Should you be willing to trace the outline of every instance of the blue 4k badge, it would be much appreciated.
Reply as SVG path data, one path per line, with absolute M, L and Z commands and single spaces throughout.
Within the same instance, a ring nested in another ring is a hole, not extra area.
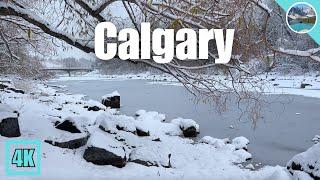
M 315 24 L 314 28 L 311 29 L 308 33 L 319 45 L 320 43 L 320 1 L 318 0 L 303 0 L 305 1 L 299 0 L 276 0 L 277 3 L 287 12 L 296 4 L 301 3 L 305 3 L 311 5 L 316 12 L 316 19 L 318 19 L 314 22 Z M 301 24 L 298 25 L 301 26 Z
M 6 175 L 10 176 L 15 175 L 25 175 L 23 176 L 32 175 L 40 175 L 41 169 L 41 142 L 38 140 L 8 140 L 5 144 L 5 165 Z

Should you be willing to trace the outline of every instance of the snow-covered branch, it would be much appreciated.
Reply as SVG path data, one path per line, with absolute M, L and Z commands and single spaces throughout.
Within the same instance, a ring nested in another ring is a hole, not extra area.
M 52 27 L 50 24 L 40 17 L 35 15 L 33 12 L 26 10 L 28 9 L 23 9 L 14 5 L 10 3 L 8 3 L 0 2 L 0 15 L 9 16 L 14 16 L 19 17 L 41 29 L 44 32 L 69 44 L 82 50 L 87 53 L 94 52 L 94 48 L 88 45 L 84 45 L 84 44 L 78 41 L 73 37 L 61 31 L 56 30 L 56 28 Z
M 294 50 L 279 48 L 281 49 L 275 50 L 279 53 L 282 53 L 283 54 L 297 56 L 304 57 L 308 57 L 316 61 L 320 62 L 320 57 L 316 55 L 316 54 L 320 52 L 320 47 L 318 48 L 311 49 L 304 51 L 298 50 Z

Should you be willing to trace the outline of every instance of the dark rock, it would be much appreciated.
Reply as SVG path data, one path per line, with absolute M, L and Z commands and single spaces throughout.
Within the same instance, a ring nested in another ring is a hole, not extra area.
M 149 160 L 142 160 L 139 158 L 131 157 L 129 158 L 129 162 L 133 162 L 141 165 L 149 167 L 152 166 L 158 167 L 161 166 L 165 168 L 172 168 L 171 161 L 171 154 L 168 154 L 168 164 L 161 164 L 158 162 L 152 162 Z
M 102 99 L 102 104 L 106 106 L 106 107 L 115 108 L 120 108 L 120 96 L 112 96 L 114 97 L 110 97 Z
M 188 127 L 187 129 L 183 130 L 183 135 L 186 137 L 196 137 L 198 133 L 195 127 L 191 126 L 193 127 Z
M 313 86 L 310 84 L 302 83 L 300 86 L 300 88 L 306 88 L 308 86 Z
M 292 161 L 291 167 L 292 168 L 290 169 L 297 170 L 301 171 L 302 169 L 301 165 L 299 163 L 293 162 Z
M 160 138 L 155 138 L 157 139 L 153 139 L 152 141 L 159 142 L 161 142 Z
M 58 121 L 55 121 L 54 124 L 54 126 L 56 126 L 62 122 Z
M 96 106 L 91 106 L 93 107 L 88 107 L 88 111 L 100 111 L 102 109 L 100 107 Z
M 2 120 L 0 120 L 0 135 L 7 137 L 17 137 L 21 136 L 19 125 L 18 118 L 16 117 L 10 117 Z
M 138 136 L 150 136 L 150 132 L 149 131 L 145 131 L 139 128 L 136 128 L 136 132 Z
M 93 147 L 88 147 L 85 151 L 83 157 L 86 161 L 91 162 L 94 164 L 99 165 L 110 165 L 121 168 L 125 166 L 126 164 L 126 159 L 125 157 L 123 158 L 113 153 L 101 148 Z
M 103 126 L 99 125 L 99 128 L 105 132 L 109 133 L 110 134 L 118 134 L 115 132 L 111 132 L 111 131 L 104 128 Z
M 129 160 L 129 162 L 133 162 L 141 165 L 149 167 L 154 166 L 158 167 L 158 165 L 154 163 L 148 161 L 144 161 L 139 159 L 135 159 L 133 160 Z
M 22 90 L 17 89 L 13 88 L 7 88 L 7 90 L 10 90 L 16 93 L 24 94 L 25 92 Z
M 61 148 L 76 149 L 83 146 L 87 143 L 89 136 L 86 136 L 81 138 L 75 139 L 73 139 L 69 141 L 61 142 L 50 140 L 45 140 L 44 142 L 48 143 L 54 146 L 60 147 Z
M 2 89 L 2 90 L 8 87 L 7 85 L 1 83 L 0 85 L 0 89 Z
M 118 125 L 116 125 L 116 128 L 121 131 L 125 130 L 123 129 L 125 128 Z
M 56 127 L 58 129 L 66 131 L 73 133 L 81 133 L 81 132 L 74 124 L 74 123 L 68 120 L 67 120 L 63 121 L 64 122 L 58 124 Z

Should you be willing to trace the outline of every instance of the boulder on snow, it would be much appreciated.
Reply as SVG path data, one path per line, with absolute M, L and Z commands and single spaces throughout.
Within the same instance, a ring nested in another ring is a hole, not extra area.
M 45 142 L 54 146 L 60 147 L 61 148 L 76 149 L 83 146 L 87 143 L 89 136 L 88 134 L 84 133 L 80 134 L 63 134 L 59 137 L 49 138 L 48 139 L 43 142 Z
M 18 117 L 18 113 L 17 113 L 9 106 L 5 104 L 0 104 L 0 134 L 1 136 L 10 137 L 18 137 L 21 135 L 19 126 Z
M 150 131 L 143 126 L 138 124 L 136 124 L 136 134 L 139 136 L 150 136 Z
M 66 131 L 72 133 L 80 133 L 85 132 L 85 125 L 83 117 L 79 117 L 75 116 L 76 117 L 67 117 L 66 119 L 55 126 L 58 129 Z
M 102 98 L 102 104 L 106 106 L 106 107 L 115 108 L 120 108 L 120 94 L 116 91 L 113 92 L 109 94 L 104 95 Z
M 2 119 L 0 123 L 0 135 L 7 137 L 19 137 L 21 135 L 19 126 L 18 119 L 17 117 L 10 117 L 8 118 Z
M 302 171 L 308 174 L 315 179 L 320 179 L 320 155 L 319 157 L 320 151 L 320 145 L 319 143 L 314 145 L 306 151 L 296 155 L 287 163 L 287 169 L 292 173 L 294 173 L 294 171 Z
M 97 123 L 100 129 L 104 131 L 112 134 L 116 134 L 119 131 L 123 131 L 130 132 L 135 134 L 136 130 L 136 127 L 134 123 L 134 118 L 129 116 L 123 115 L 117 115 L 107 112 L 105 112 L 101 114 L 96 118 L 96 123 Z
M 177 118 L 172 120 L 171 123 L 176 124 L 182 131 L 184 136 L 187 137 L 196 137 L 199 133 L 199 126 L 194 120 L 190 119 Z
M 140 147 L 135 149 L 130 153 L 129 162 L 133 162 L 139 164 L 150 167 L 150 166 L 154 166 L 158 167 L 161 166 L 166 168 L 170 168 L 172 167 L 171 162 L 171 153 L 165 148 L 161 148 L 158 146 L 151 146 L 147 147 Z
M 89 109 L 87 110 L 90 111 L 96 111 L 105 110 L 105 106 L 102 104 L 98 102 L 93 100 L 90 100 L 86 102 L 85 103 L 84 109 L 85 108 Z
M 88 111 L 100 111 L 101 109 L 97 106 L 90 106 L 92 107 L 88 107 Z
M 302 83 L 300 86 L 300 88 L 304 89 L 305 88 L 308 86 L 313 86 L 310 84 L 306 83 Z
M 196 127 L 192 126 L 190 127 L 189 127 L 183 130 L 183 135 L 186 137 L 196 137 L 198 133 Z
M 87 143 L 87 148 L 84 153 L 83 158 L 87 161 L 97 165 L 110 165 L 121 168 L 125 166 L 126 164 L 126 157 L 125 150 L 122 144 L 121 144 L 113 138 L 104 134 L 101 132 L 97 131 L 90 137 Z
M 150 136 L 150 132 L 148 131 L 142 130 L 144 129 L 137 128 L 136 131 L 137 135 L 140 136 Z

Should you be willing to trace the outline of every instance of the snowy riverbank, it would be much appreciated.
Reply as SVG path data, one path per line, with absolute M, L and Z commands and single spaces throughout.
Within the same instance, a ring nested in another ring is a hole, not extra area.
M 283 75 L 276 73 L 270 73 L 268 74 L 264 74 L 258 75 L 243 81 L 242 83 L 247 84 L 248 89 L 250 89 L 251 83 L 255 84 L 255 90 L 258 90 L 266 94 L 279 94 L 300 95 L 310 97 L 320 98 L 320 75 L 313 73 L 308 73 L 304 75 Z M 92 72 L 85 75 L 68 77 L 66 76 L 59 76 L 52 81 L 64 81 L 75 80 L 79 81 L 94 80 L 118 80 L 116 81 L 125 80 L 147 80 L 153 83 L 165 85 L 169 85 L 182 86 L 173 76 L 166 74 L 159 75 L 159 74 L 144 73 L 138 74 L 116 75 L 102 75 L 97 72 Z M 224 76 L 217 76 L 216 78 L 220 81 L 225 82 L 231 87 L 232 86 L 231 79 Z
M 42 167 L 41 178 L 90 178 L 101 178 L 108 177 L 112 179 L 132 179 L 144 177 L 164 179 L 189 179 L 193 178 L 210 179 L 288 179 L 292 177 L 285 167 L 278 166 L 274 167 L 269 166 L 263 167 L 258 170 L 251 170 L 255 167 L 251 165 L 243 167 L 242 163 L 251 158 L 251 153 L 246 151 L 249 141 L 243 137 L 225 137 L 230 139 L 218 139 L 206 136 L 197 141 L 184 137 L 184 130 L 192 126 L 201 130 L 194 121 L 185 119 L 168 120 L 164 123 L 165 115 L 155 112 L 138 111 L 136 117 L 126 116 L 113 109 L 107 108 L 98 102 L 90 100 L 84 100 L 84 95 L 79 95 L 60 93 L 44 84 L 34 82 L 32 90 L 28 90 L 24 93 L 17 91 L 13 91 L 17 86 L 10 83 L 1 83 L 4 85 L 0 93 L 1 103 L 9 106 L 19 112 L 19 123 L 21 134 L 17 139 L 38 139 L 42 141 Z M 122 168 L 106 165 L 102 166 L 87 162 L 89 158 L 84 155 L 91 146 L 103 149 L 116 155 L 120 158 Z M 58 146 L 73 139 L 87 139 L 88 141 L 81 146 L 74 149 L 62 148 L 51 145 L 49 141 Z M 59 129 L 57 125 L 69 120 L 82 133 L 76 134 Z M 0 147 L 4 150 L 4 142 L 9 139 L 0 135 Z M 316 156 L 308 155 L 308 160 L 318 160 Z M 294 175 L 308 177 L 300 171 Z M 97 107 L 98 111 L 89 111 L 90 107 Z M 0 157 L 0 162 L 4 161 L 4 153 Z M 0 171 L 4 173 L 4 167 L 1 163 Z M 319 149 L 318 147 L 312 149 L 312 153 Z M 1 179 L 5 178 L 3 173 L 0 174 Z M 314 173 L 318 170 L 310 170 Z

